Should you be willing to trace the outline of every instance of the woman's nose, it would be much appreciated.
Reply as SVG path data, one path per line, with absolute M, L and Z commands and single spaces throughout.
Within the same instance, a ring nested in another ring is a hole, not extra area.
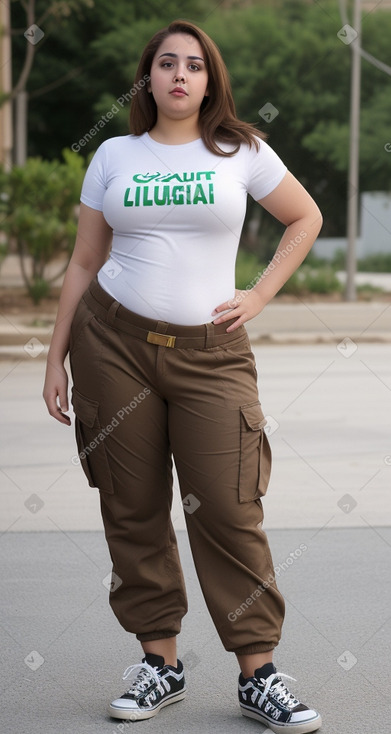
M 183 70 L 181 69 L 177 69 L 174 75 L 174 81 L 184 81 L 185 79 L 185 74 Z

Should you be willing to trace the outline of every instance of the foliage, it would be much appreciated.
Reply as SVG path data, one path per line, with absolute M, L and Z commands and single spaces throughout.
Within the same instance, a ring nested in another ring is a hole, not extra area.
M 267 265 L 261 263 L 256 255 L 252 253 L 249 253 L 239 248 L 236 261 L 236 276 L 235 278 L 236 288 L 242 290 L 246 289 L 251 283 L 254 283 L 254 279 L 260 276 Z
M 332 259 L 331 264 L 336 270 L 345 270 L 346 268 L 346 250 L 340 248 L 339 247 L 334 254 Z
M 65 271 L 73 248 L 77 227 L 76 208 L 78 204 L 81 186 L 85 171 L 84 158 L 68 150 L 63 150 L 64 162 L 43 160 L 39 158 L 30 158 L 24 167 L 14 167 L 7 176 L 6 186 L 7 196 L 7 211 L 1 227 L 8 240 L 15 240 L 20 260 L 22 273 L 28 292 L 36 304 L 48 293 L 51 283 Z M 47 267 L 52 261 L 62 257 L 64 261 L 62 269 L 49 278 L 47 274 Z
M 359 295 L 360 300 L 369 301 L 373 300 L 374 296 L 380 296 L 384 295 L 384 289 L 380 287 L 369 284 L 361 284 L 356 287 L 357 294 Z
M 209 33 L 219 46 L 229 70 L 239 117 L 252 122 L 269 134 L 269 142 L 294 174 L 315 198 L 324 216 L 323 236 L 341 236 L 345 234 L 350 98 L 351 47 L 341 42 L 336 34 L 342 25 L 337 0 L 310 2 L 303 0 L 249 0 L 245 3 L 233 0 L 210 4 L 207 0 L 175 0 L 140 2 L 96 0 L 89 3 L 76 3 L 78 10 L 49 23 L 49 19 L 42 24 L 45 36 L 38 46 L 29 82 L 29 155 L 57 158 L 60 150 L 80 140 L 130 87 L 142 49 L 154 32 L 178 16 L 192 20 Z M 390 139 L 391 96 L 389 92 L 389 76 L 362 59 L 360 174 L 360 191 L 389 190 L 391 157 L 384 147 Z M 362 13 L 362 47 L 391 66 L 391 11 Z M 106 138 L 128 133 L 128 105 L 124 105 L 82 150 L 87 155 Z M 21 31 L 13 40 L 14 74 L 17 79 L 23 61 L 26 42 Z M 269 225 L 262 225 L 261 239 L 266 229 L 271 238 L 261 254 L 269 260 L 277 235 L 273 219 Z M 269 124 L 257 113 L 267 101 L 278 109 L 278 114 Z M 24 16 L 19 2 L 12 2 L 12 25 L 23 29 Z M 46 10 L 47 2 L 37 0 L 37 17 Z
M 375 253 L 362 258 L 357 259 L 357 268 L 358 272 L 391 273 L 391 253 Z M 331 263 L 336 270 L 346 270 L 346 252 L 343 250 L 337 250 Z
M 385 253 L 378 253 L 371 255 L 369 255 L 364 258 L 359 259 L 357 263 L 357 270 L 363 272 L 391 273 L 391 254 Z
M 284 285 L 280 292 L 290 294 L 304 296 L 309 293 L 326 294 L 338 292 L 342 292 L 342 285 L 337 277 L 334 269 L 329 266 L 322 266 L 317 268 L 313 268 L 309 265 L 303 263 L 298 269 Z
M 317 267 L 310 263 L 310 257 L 308 256 L 305 261 L 284 285 L 278 293 L 300 296 L 304 296 L 310 293 L 329 294 L 327 293 L 341 292 L 342 286 L 336 275 L 335 269 L 329 265 L 322 264 Z M 266 265 L 260 262 L 256 255 L 239 250 L 236 265 L 236 288 L 245 290 L 248 286 L 254 285 L 256 281 L 265 269 Z
M 7 214 L 8 203 L 7 180 L 7 174 L 3 166 L 0 165 L 0 269 L 7 254 L 8 249 L 6 240 L 4 236 L 1 231 L 1 225 L 2 221 L 6 218 Z

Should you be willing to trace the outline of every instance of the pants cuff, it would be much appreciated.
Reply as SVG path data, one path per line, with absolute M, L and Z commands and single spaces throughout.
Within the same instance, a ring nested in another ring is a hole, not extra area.
M 228 650 L 236 654 L 243 655 L 261 653 L 268 652 L 274 649 L 278 643 L 255 643 L 248 645 L 238 648 Z
M 150 641 L 174 637 L 178 635 L 178 631 L 171 630 L 173 631 L 160 631 L 152 632 L 148 633 L 136 634 L 136 638 L 141 642 L 145 642 Z

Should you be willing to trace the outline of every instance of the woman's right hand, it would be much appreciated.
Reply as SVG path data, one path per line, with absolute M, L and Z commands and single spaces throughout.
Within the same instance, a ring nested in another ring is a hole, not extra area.
M 60 422 L 67 425 L 71 425 L 71 420 L 65 413 L 69 410 L 68 397 L 68 375 L 63 364 L 59 363 L 51 363 L 48 358 L 46 373 L 43 391 L 43 397 L 47 406 L 49 414 Z

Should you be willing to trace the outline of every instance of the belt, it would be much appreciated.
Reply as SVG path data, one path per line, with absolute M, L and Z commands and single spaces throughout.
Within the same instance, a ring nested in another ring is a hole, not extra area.
M 230 324 L 234 323 L 235 319 L 231 319 L 223 323 L 215 325 L 211 322 L 193 326 L 179 325 L 144 317 L 129 310 L 121 304 L 101 287 L 96 277 L 90 284 L 82 298 L 95 315 L 112 327 L 137 338 L 155 345 L 170 348 L 188 348 L 201 349 L 226 344 L 241 337 L 246 337 L 247 333 L 243 325 L 233 332 L 227 333 L 226 330 Z

